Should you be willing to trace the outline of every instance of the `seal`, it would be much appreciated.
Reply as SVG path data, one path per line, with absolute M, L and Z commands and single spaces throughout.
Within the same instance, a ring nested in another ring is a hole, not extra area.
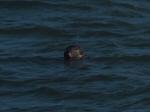
M 67 47 L 64 53 L 64 59 L 67 60 L 79 60 L 84 58 L 85 57 L 85 53 L 84 52 L 80 47 L 79 45 L 71 45 Z

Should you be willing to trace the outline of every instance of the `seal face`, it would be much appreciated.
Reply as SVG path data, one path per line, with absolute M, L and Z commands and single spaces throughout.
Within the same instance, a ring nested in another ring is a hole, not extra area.
M 64 53 L 64 59 L 67 60 L 76 60 L 83 59 L 85 57 L 85 53 L 83 51 L 80 47 L 81 46 L 76 45 L 72 45 L 68 47 L 67 47 Z

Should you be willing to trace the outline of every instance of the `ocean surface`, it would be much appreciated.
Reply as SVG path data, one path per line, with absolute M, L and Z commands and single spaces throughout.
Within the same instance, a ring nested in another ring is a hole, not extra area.
M 23 0 L 0 0 L 0 112 L 150 112 L 150 0 Z M 63 54 L 65 48 L 72 44 L 78 44 L 83 48 L 88 56 L 85 60 L 68 62 L 64 61 Z

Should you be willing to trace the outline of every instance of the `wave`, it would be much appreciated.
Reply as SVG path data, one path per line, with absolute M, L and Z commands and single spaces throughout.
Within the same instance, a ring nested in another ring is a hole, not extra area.
M 86 82 L 90 82 L 103 81 L 109 81 L 107 82 L 111 81 L 109 82 L 114 81 L 123 81 L 128 79 L 128 78 L 123 76 L 109 75 L 105 75 L 99 74 L 101 75 L 92 75 L 88 77 L 87 77 L 83 80 Z
M 41 26 L 35 26 L 33 27 L 14 27 L 0 28 L 0 33 L 3 34 L 31 34 L 29 33 L 33 34 L 31 33 L 39 34 L 48 35 L 52 37 L 52 36 L 56 37 L 54 36 L 58 37 L 57 36 L 63 37 L 66 36 L 70 36 L 74 35 L 69 32 L 63 29 L 49 28 L 51 27 Z
M 3 63 L 26 63 L 24 62 L 31 64 L 37 64 L 44 65 L 42 64 L 46 65 L 44 64 L 48 65 L 54 63 L 64 64 L 65 60 L 64 62 L 63 57 L 57 58 L 52 58 L 37 56 L 31 57 L 33 56 L 29 57 L 24 57 L 17 56 L 13 57 L 6 57 L 0 58 L 0 62 Z M 114 61 L 117 62 L 121 61 L 130 62 L 150 62 L 150 55 L 146 55 L 142 54 L 144 55 L 138 55 L 140 56 L 135 55 L 131 56 L 130 55 L 118 56 L 98 57 L 87 57 L 86 61 L 91 63 L 96 61 L 97 62 L 110 62 Z
M 33 63 L 37 64 L 41 64 L 39 65 L 45 64 L 43 65 L 47 64 L 46 65 L 54 63 L 61 63 L 59 64 L 64 63 L 63 58 L 64 57 L 58 58 L 51 58 L 39 56 L 28 57 L 14 56 L 15 57 L 12 56 L 10 57 L 6 57 L 0 58 L 0 62 L 3 63 L 14 63 L 12 62 L 17 63 L 26 63 L 24 62 L 31 64 L 35 64 Z
M 56 97 L 57 95 L 58 98 L 62 96 L 63 92 L 58 89 L 48 87 L 44 87 L 40 86 L 42 87 L 36 87 L 38 88 L 34 87 L 30 88 L 28 86 L 28 89 L 23 88 L 25 89 L 19 89 L 18 91 L 17 87 L 15 88 L 16 87 L 11 87 L 14 89 L 8 89 L 2 90 L 4 91 L 0 93 L 1 96 L 8 96 L 12 95 L 17 96 L 15 95 L 19 96 L 17 95 L 21 96 L 19 95 L 23 96 L 21 95 L 31 95 L 35 96 L 39 95 L 37 96 L 52 97 Z
M 121 61 L 130 62 L 148 62 L 149 64 L 150 60 L 150 57 L 149 59 L 150 55 L 145 55 L 135 56 L 137 55 L 133 56 L 128 56 L 130 55 L 126 56 L 117 56 L 103 57 L 97 57 L 91 60 L 98 62 L 110 62 L 114 61 L 117 62 Z
M 89 10 L 87 11 L 91 10 L 95 9 L 90 5 L 77 3 L 78 4 L 74 3 L 68 3 L 70 4 L 63 2 L 58 2 L 42 1 L 43 0 L 39 1 L 40 0 L 36 1 L 23 1 L 17 0 L 14 0 L 10 1 L 0 1 L 0 4 L 1 8 L 12 8 L 16 9 L 18 8 L 22 9 L 27 8 L 34 8 L 38 7 L 37 8 L 41 7 L 49 9 L 55 9 L 53 10 L 57 9 L 66 10 L 64 9 L 75 10 L 81 10 L 79 11 L 84 10 L 86 11 Z

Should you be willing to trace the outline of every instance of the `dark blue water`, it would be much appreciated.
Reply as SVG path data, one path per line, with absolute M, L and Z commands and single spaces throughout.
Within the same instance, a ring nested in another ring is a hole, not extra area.
M 6 0 L 4 1 L 0 1 L 0 112 L 150 112 L 150 41 L 150 0 L 56 0 L 18 1 Z M 88 58 L 84 60 L 75 62 L 64 62 L 63 57 L 63 51 L 69 44 L 77 44 L 81 45 L 88 55 Z

